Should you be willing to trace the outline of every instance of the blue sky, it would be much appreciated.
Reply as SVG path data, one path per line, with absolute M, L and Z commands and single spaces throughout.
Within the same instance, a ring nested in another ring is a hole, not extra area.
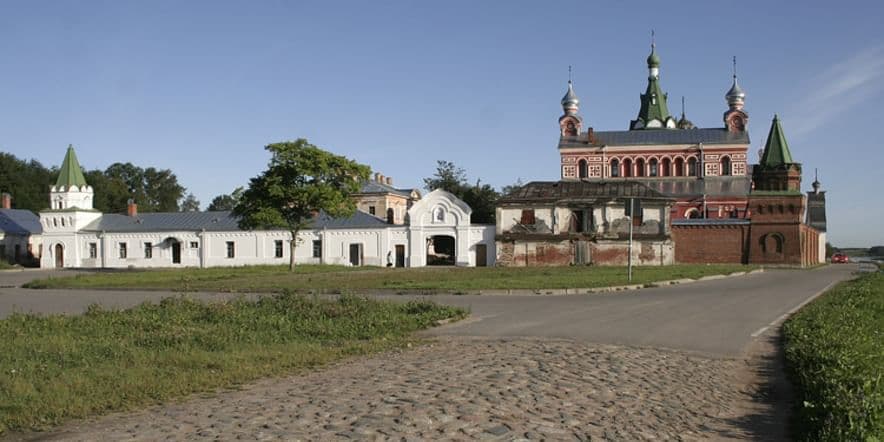
M 646 84 L 650 29 L 656 29 L 662 86 L 670 94 L 670 111 L 679 113 L 681 95 L 686 97 L 688 118 L 701 127 L 719 126 L 726 106 L 723 96 L 730 85 L 731 57 L 737 55 L 740 82 L 746 91 L 753 152 L 760 148 L 774 113 L 779 113 L 794 157 L 804 165 L 804 187 L 808 189 L 816 167 L 828 196 L 829 239 L 838 246 L 884 244 L 884 199 L 881 195 L 882 138 L 874 136 L 884 117 L 884 1 L 716 2 L 701 1 L 661 2 L 593 2 L 463 1 L 429 2 L 162 1 L 140 2 L 0 2 L 0 150 L 53 165 L 61 162 L 67 144 L 73 143 L 85 168 L 103 168 L 116 161 L 171 169 L 204 206 L 217 194 L 226 193 L 263 171 L 268 158 L 264 144 L 303 137 L 321 147 L 370 165 L 400 186 L 419 187 L 441 158 L 465 168 L 469 177 L 501 187 L 517 180 L 558 179 L 557 123 L 570 65 L 574 65 L 574 81 L 586 123 L 598 130 L 623 130 L 638 111 L 640 95 Z

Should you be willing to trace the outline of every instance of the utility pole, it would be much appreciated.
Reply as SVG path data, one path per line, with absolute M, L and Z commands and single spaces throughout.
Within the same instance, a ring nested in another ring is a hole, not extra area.
M 628 282 L 632 282 L 632 254 L 633 232 L 633 218 L 635 214 L 634 211 L 634 198 L 628 198 L 629 212 L 629 229 L 628 252 Z

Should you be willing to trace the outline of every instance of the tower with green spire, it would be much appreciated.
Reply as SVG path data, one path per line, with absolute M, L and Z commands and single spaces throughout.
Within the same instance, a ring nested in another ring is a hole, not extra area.
M 773 119 L 766 143 L 760 162 L 753 167 L 753 188 L 752 193 L 758 193 L 800 195 L 801 164 L 794 161 L 792 156 L 779 119 L 776 114 Z
M 641 104 L 639 113 L 636 119 L 631 121 L 630 126 L 630 130 L 648 129 L 674 129 L 678 126 L 676 120 L 670 115 L 667 104 L 668 95 L 662 91 L 659 81 L 659 77 L 660 57 L 657 55 L 654 42 L 652 40 L 651 48 L 651 52 L 647 59 L 647 64 L 649 72 L 648 79 L 648 85 L 645 93 L 640 95 L 640 100 Z
M 50 187 L 50 210 L 67 210 L 72 209 L 93 210 L 93 189 L 87 183 L 73 146 L 69 145 L 59 171 L 59 175 L 54 186 Z

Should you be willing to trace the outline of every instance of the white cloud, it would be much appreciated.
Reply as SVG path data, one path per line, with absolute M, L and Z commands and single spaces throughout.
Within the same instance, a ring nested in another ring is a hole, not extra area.
M 790 120 L 790 131 L 796 138 L 823 126 L 826 121 L 871 98 L 884 89 L 884 45 L 865 49 L 835 64 L 809 80 L 807 84 L 803 85 L 801 91 L 814 91 L 797 102 L 792 108 Z

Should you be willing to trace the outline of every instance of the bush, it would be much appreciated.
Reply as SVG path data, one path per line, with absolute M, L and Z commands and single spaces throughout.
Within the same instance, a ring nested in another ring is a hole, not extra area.
M 795 435 L 799 440 L 830 441 L 857 440 L 873 441 L 884 439 L 884 274 L 874 273 L 840 285 L 793 316 L 784 326 L 787 365 L 798 392 L 797 410 L 794 423 Z

